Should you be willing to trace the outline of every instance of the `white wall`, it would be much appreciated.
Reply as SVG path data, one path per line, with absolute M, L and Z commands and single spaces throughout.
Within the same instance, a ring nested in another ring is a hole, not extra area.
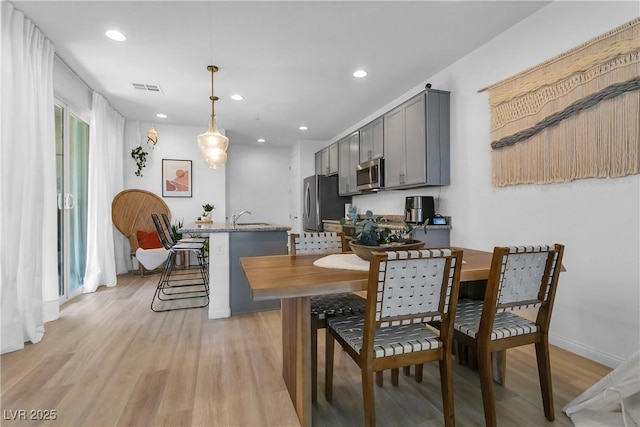
M 228 164 L 218 169 L 210 169 L 202 159 L 196 140 L 197 136 L 206 130 L 206 126 L 198 127 L 167 125 L 160 123 L 153 123 L 158 133 L 158 142 L 154 149 L 150 149 L 146 143 L 146 133 L 150 123 L 143 123 L 127 121 L 125 125 L 124 158 L 124 183 L 125 189 L 143 189 L 162 197 L 162 159 L 192 160 L 192 198 L 182 198 L 168 197 L 163 199 L 170 209 L 173 219 L 184 219 L 185 224 L 195 221 L 202 212 L 202 205 L 206 203 L 214 204 L 216 208 L 213 212 L 213 221 L 224 221 L 226 212 L 225 177 L 225 170 Z M 136 167 L 134 159 L 130 157 L 131 150 L 141 144 L 148 153 L 146 166 L 142 171 L 142 177 L 135 176 Z
M 90 119 L 92 104 L 92 91 L 77 76 L 66 64 L 61 61 L 59 57 L 55 56 L 53 64 L 53 80 L 55 97 L 66 104 L 79 117 L 87 123 L 89 123 Z
M 451 91 L 451 186 L 443 188 L 385 192 L 353 198 L 360 212 L 369 208 L 378 213 L 402 213 L 404 197 L 410 195 L 440 195 L 439 213 L 453 216 L 451 244 L 491 251 L 494 245 L 558 242 L 566 245 L 564 264 L 567 270 L 561 277 L 551 327 L 551 339 L 554 344 L 610 366 L 615 366 L 640 348 L 640 175 L 615 179 L 589 179 L 568 183 L 545 185 L 525 185 L 494 189 L 490 182 L 489 113 L 487 93 L 476 93 L 479 89 L 539 63 L 635 18 L 639 12 L 637 2 L 561 2 L 557 0 L 427 81 L 435 88 Z M 422 85 L 393 101 L 395 105 L 423 89 Z M 377 116 L 383 110 L 364 119 L 363 123 Z
M 289 225 L 289 161 L 290 149 L 285 147 L 252 146 L 248 145 L 235 145 L 231 142 L 228 150 L 227 171 L 227 215 L 230 220 L 234 210 L 249 210 L 252 214 L 241 217 L 240 222 L 266 222 L 284 225 Z
M 202 212 L 202 205 L 208 202 L 216 206 L 212 218 L 217 222 L 224 222 L 226 218 L 230 218 L 235 209 L 252 211 L 252 215 L 242 217 L 243 222 L 269 222 L 288 225 L 289 148 L 236 145 L 231 139 L 228 151 L 228 158 L 225 166 L 215 170 L 208 168 L 201 157 L 196 139 L 206 128 L 153 123 L 159 135 L 156 147 L 151 150 L 146 143 L 146 132 L 150 123 L 128 122 L 125 127 L 125 152 L 123 153 L 125 169 L 125 189 L 138 188 L 152 192 L 162 197 L 162 159 L 192 160 L 193 194 L 191 198 L 162 198 L 171 210 L 174 219 L 184 218 L 185 223 L 193 222 Z M 140 144 L 148 151 L 147 166 L 142 170 L 143 177 L 135 176 L 136 167 L 135 162 L 130 156 L 131 150 Z

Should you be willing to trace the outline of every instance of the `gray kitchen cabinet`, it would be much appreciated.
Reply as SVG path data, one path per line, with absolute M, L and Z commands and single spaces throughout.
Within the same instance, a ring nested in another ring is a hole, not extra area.
M 384 153 L 384 145 L 383 141 L 384 137 L 383 132 L 383 118 L 381 117 L 366 125 L 360 129 L 360 134 L 359 161 L 362 163 L 374 159 L 383 157 Z
M 232 317 L 238 314 L 280 309 L 280 300 L 254 300 L 251 288 L 240 261 L 241 257 L 272 255 L 282 255 L 288 253 L 287 245 L 288 241 L 287 231 L 250 231 L 246 232 L 235 232 L 229 233 L 229 278 L 230 282 L 229 299 Z
M 326 173 L 326 169 L 323 169 L 322 156 L 323 151 L 320 151 L 315 153 L 315 174 L 318 175 L 325 175 Z
M 328 163 L 329 175 L 337 174 L 339 165 L 338 158 L 338 143 L 333 143 L 328 148 Z
M 440 227 L 435 229 L 429 228 L 426 234 L 423 230 L 416 230 L 414 235 L 415 239 L 425 241 L 425 248 L 443 248 L 450 247 L 450 230 L 444 227 Z
M 359 160 L 360 133 L 356 131 L 349 136 L 343 139 L 338 142 L 338 154 L 339 162 L 338 181 L 339 195 L 349 195 L 358 194 L 356 175 L 356 170 Z
M 320 151 L 315 153 L 315 168 L 316 174 L 321 175 L 332 175 L 338 173 L 338 144 L 337 142 L 327 147 Z
M 405 188 L 435 185 L 448 185 L 450 181 L 449 154 L 449 92 L 427 89 L 426 91 L 410 99 L 383 116 L 385 167 L 385 188 Z

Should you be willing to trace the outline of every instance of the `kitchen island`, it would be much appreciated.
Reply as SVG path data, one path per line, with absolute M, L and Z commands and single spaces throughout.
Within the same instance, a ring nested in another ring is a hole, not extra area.
M 254 301 L 250 287 L 239 261 L 240 257 L 287 254 L 288 232 L 290 227 L 266 223 L 237 223 L 235 227 L 230 223 L 211 222 L 187 224 L 179 230 L 185 237 L 191 234 L 209 234 L 210 305 L 208 315 L 210 319 L 230 317 L 231 315 L 276 309 L 280 308 L 280 300 Z

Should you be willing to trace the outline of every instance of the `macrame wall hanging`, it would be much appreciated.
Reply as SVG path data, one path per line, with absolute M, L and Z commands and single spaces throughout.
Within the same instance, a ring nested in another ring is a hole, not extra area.
M 563 182 L 592 177 L 618 177 L 640 173 L 640 17 L 543 63 L 481 90 L 488 91 L 491 123 L 492 184 L 498 187 L 521 184 Z

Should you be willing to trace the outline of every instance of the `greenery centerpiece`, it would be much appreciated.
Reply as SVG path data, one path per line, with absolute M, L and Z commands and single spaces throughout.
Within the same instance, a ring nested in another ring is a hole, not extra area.
M 425 242 L 415 239 L 413 235 L 416 229 L 411 224 L 404 222 L 401 228 L 394 230 L 380 226 L 384 220 L 383 216 L 374 218 L 372 211 L 367 210 L 363 218 L 359 218 L 355 213 L 350 211 L 349 218 L 344 218 L 340 221 L 342 225 L 349 224 L 355 226 L 356 231 L 354 240 L 349 241 L 349 245 L 355 254 L 364 259 L 371 260 L 371 252 L 390 250 L 413 250 L 420 249 L 424 247 Z M 426 223 L 421 228 L 427 233 Z
M 202 217 L 203 220 L 209 218 L 211 214 L 211 213 L 215 208 L 216 207 L 212 204 L 207 203 L 202 205 L 203 211 L 204 211 Z

